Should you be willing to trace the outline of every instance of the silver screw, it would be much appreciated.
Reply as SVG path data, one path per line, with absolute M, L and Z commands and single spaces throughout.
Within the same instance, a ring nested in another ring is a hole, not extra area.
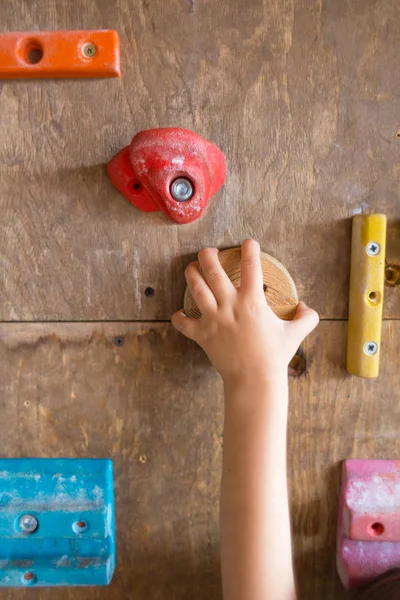
M 82 52 L 86 58 L 92 58 L 97 52 L 96 46 L 93 43 L 89 42 L 85 44 L 84 44 L 82 48 Z
M 369 256 L 377 256 L 380 252 L 380 244 L 376 242 L 369 242 L 366 247 L 366 251 Z
M 20 516 L 20 518 L 18 524 L 20 529 L 23 533 L 30 534 L 34 532 L 38 527 L 38 520 L 34 516 L 27 514 Z
M 364 353 L 368 355 L 368 356 L 372 356 L 375 355 L 378 349 L 378 345 L 376 342 L 372 341 L 368 342 L 364 345 Z
M 194 190 L 192 183 L 189 179 L 181 177 L 174 180 L 171 185 L 171 194 L 174 199 L 179 202 L 185 202 L 189 200 L 193 196 Z

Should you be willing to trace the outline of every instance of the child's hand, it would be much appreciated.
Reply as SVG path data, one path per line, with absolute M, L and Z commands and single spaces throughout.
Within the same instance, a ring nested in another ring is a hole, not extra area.
M 203 250 L 198 254 L 199 262 L 193 262 L 187 268 L 185 274 L 189 289 L 202 314 L 201 319 L 190 319 L 181 312 L 173 314 L 172 321 L 175 328 L 189 338 L 195 341 L 201 346 L 223 378 L 225 384 L 254 381 L 254 378 L 268 380 L 287 375 L 287 366 L 303 340 L 318 324 L 318 314 L 300 302 L 295 318 L 291 321 L 280 320 L 269 307 L 264 296 L 259 244 L 253 240 L 247 240 L 242 244 L 241 261 L 241 289 L 235 289 L 219 262 L 217 249 L 209 248 Z

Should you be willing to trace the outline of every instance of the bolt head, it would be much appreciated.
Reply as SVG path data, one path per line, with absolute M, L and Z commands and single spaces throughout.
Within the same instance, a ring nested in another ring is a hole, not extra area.
M 380 252 L 380 244 L 376 242 L 373 241 L 373 242 L 368 243 L 366 247 L 366 253 L 370 256 L 377 256 Z
M 90 42 L 86 43 L 82 46 L 82 51 L 83 55 L 87 58 L 92 58 L 97 53 L 97 49 L 95 45 L 93 43 Z
M 376 354 L 378 350 L 378 345 L 377 343 L 373 341 L 368 341 L 364 346 L 364 353 L 368 355 L 368 356 L 372 356 Z
M 22 532 L 26 534 L 30 534 L 34 532 L 38 527 L 38 520 L 33 515 L 25 514 L 20 517 L 18 523 L 19 528 Z
M 185 202 L 191 199 L 194 193 L 194 190 L 192 182 L 189 179 L 181 177 L 176 179 L 172 182 L 170 191 L 172 196 L 176 201 L 181 202 Z

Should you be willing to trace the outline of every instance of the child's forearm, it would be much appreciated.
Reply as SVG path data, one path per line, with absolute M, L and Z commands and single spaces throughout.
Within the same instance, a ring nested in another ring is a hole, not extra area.
M 199 253 L 199 262 L 190 264 L 185 274 L 189 289 L 201 312 L 201 319 L 192 319 L 179 312 L 171 320 L 177 329 L 201 345 L 221 375 L 225 386 L 225 414 L 224 447 L 221 505 L 221 533 L 224 600 L 295 600 L 295 588 L 293 578 L 286 472 L 286 422 L 288 409 L 287 366 L 302 341 L 318 324 L 318 315 L 301 302 L 292 321 L 282 321 L 273 313 L 265 298 L 259 245 L 251 239 L 242 243 L 241 256 L 240 287 L 235 289 L 221 265 L 217 249 L 205 249 Z
M 286 470 L 286 431 L 288 404 L 287 373 L 276 373 L 270 381 L 248 381 L 241 384 L 225 385 L 225 417 L 222 486 L 221 491 L 221 550 L 224 600 L 294 600 L 296 596 L 293 573 Z

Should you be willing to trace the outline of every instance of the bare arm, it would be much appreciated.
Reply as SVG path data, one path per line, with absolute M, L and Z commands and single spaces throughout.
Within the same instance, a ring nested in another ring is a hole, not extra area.
M 180 331 L 200 344 L 220 373 L 224 383 L 225 411 L 223 465 L 221 492 L 221 551 L 224 600 L 296 600 L 292 562 L 291 537 L 288 501 L 286 467 L 286 432 L 288 407 L 287 366 L 304 337 L 317 325 L 318 315 L 301 303 L 293 322 L 282 322 L 269 308 L 264 298 L 259 245 L 251 239 L 242 244 L 241 275 L 241 289 L 236 290 L 222 269 L 216 249 L 205 249 L 199 255 L 199 263 L 191 263 L 186 272 L 188 285 L 202 313 L 201 320 L 188 319 L 181 312 L 173 316 L 173 324 Z
M 221 532 L 222 566 L 224 597 L 228 600 L 292 600 L 296 598 L 292 564 L 291 537 L 287 490 L 286 465 L 286 429 L 288 398 L 286 377 L 281 375 L 268 382 L 249 384 L 232 390 L 225 386 L 225 416 L 223 465 L 221 495 Z

